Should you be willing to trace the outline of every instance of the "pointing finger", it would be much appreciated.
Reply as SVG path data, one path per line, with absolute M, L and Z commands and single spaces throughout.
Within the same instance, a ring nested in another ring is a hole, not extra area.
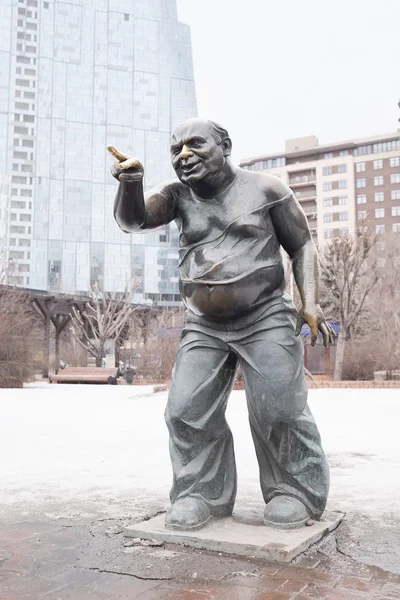
M 141 166 L 140 162 L 134 157 L 129 157 L 131 158 L 128 158 L 119 164 L 119 168 L 126 169 L 132 168 L 133 167 L 137 167 Z
M 108 144 L 107 149 L 118 161 L 125 161 L 128 157 L 124 154 L 119 151 L 113 145 L 109 145 Z

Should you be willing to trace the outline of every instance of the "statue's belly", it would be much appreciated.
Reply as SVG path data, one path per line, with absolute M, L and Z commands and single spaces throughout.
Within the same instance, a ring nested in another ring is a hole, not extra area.
M 266 269 L 260 270 L 233 283 L 211 285 L 181 282 L 181 288 L 182 298 L 187 308 L 197 315 L 212 319 L 229 320 L 242 317 L 248 314 L 255 308 L 284 291 L 284 273 L 281 265 L 275 265 Z

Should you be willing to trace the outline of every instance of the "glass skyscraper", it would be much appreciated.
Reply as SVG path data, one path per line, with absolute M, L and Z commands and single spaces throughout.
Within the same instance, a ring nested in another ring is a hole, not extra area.
M 177 231 L 173 225 L 153 233 L 128 235 L 120 231 L 113 218 L 112 209 L 117 184 L 108 171 L 113 158 L 106 151 L 107 143 L 140 158 L 145 165 L 145 187 L 149 188 L 174 176 L 169 157 L 170 131 L 180 122 L 197 114 L 189 27 L 177 21 L 176 0 L 131 0 L 121 3 L 116 0 L 0 0 L 1 15 L 0 28 L 0 175 L 10 180 L 9 235 L 9 255 L 18 268 L 18 284 L 28 287 L 66 292 L 85 292 L 91 283 L 98 281 L 109 291 L 122 290 L 131 276 L 141 281 L 136 297 L 136 301 L 149 300 L 170 304 L 178 300 L 177 271 Z

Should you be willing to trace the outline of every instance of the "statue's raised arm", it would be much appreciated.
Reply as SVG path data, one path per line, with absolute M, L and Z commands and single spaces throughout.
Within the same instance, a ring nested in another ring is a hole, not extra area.
M 115 199 L 114 208 L 114 216 L 120 228 L 127 232 L 135 232 L 156 229 L 172 221 L 175 217 L 176 209 L 173 191 L 173 182 L 168 182 L 160 185 L 145 194 L 143 188 L 143 181 L 144 169 L 142 164 L 137 158 L 128 156 L 119 151 L 111 145 L 106 148 L 116 159 L 111 168 L 111 173 L 120 183 Z

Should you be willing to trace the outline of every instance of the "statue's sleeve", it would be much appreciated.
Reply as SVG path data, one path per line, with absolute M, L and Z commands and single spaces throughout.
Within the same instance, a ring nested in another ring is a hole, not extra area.
M 271 194 L 270 215 L 276 234 L 281 245 L 290 256 L 300 248 L 307 242 L 311 240 L 311 236 L 308 223 L 307 218 L 300 204 L 288 186 L 282 181 L 278 192 L 275 197 L 273 193 Z
M 144 194 L 142 180 L 129 183 L 121 182 L 118 189 L 114 205 L 114 216 L 120 228 L 124 231 L 129 233 L 134 232 L 141 232 L 145 230 L 153 230 L 163 226 L 169 223 L 177 217 L 177 184 L 174 182 L 168 182 L 160 185 L 152 189 Z
M 177 216 L 177 196 L 179 185 L 174 181 L 156 187 L 144 194 L 144 202 L 145 206 L 144 219 L 141 229 L 154 229 L 165 225 L 174 220 Z
M 296 199 L 295 198 L 293 191 L 288 187 L 286 183 L 279 178 L 275 176 L 270 176 L 269 179 L 268 192 L 267 190 L 268 205 L 271 209 L 277 206 Z

